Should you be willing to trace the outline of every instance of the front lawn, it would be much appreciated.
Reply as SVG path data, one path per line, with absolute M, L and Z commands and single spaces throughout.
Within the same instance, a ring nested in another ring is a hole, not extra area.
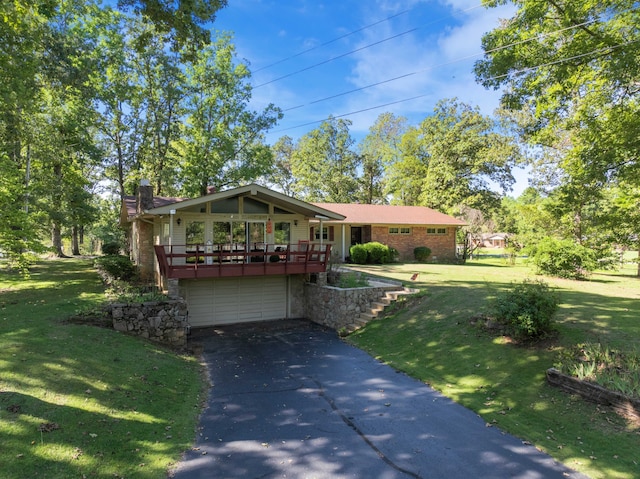
M 66 318 L 80 310 L 99 305 L 104 299 L 103 288 L 90 260 L 65 259 L 38 263 L 28 280 L 0 269 L 0 438 L 0 475 L 4 478 L 165 478 L 167 470 L 192 443 L 202 398 L 201 367 L 193 358 L 179 355 L 165 348 L 107 329 L 67 322 Z
M 560 292 L 560 310 L 556 318 L 559 329 L 559 338 L 534 346 L 521 346 L 481 326 L 484 322 L 475 320 L 486 311 L 488 300 L 498 292 L 526 278 L 537 277 L 524 265 L 510 266 L 500 259 L 485 258 L 463 265 L 399 264 L 356 267 L 360 271 L 396 279 L 421 290 L 418 298 L 408 301 L 407 307 L 383 319 L 372 322 L 347 339 L 388 364 L 426 382 L 447 396 L 480 414 L 489 427 L 498 427 L 534 444 L 568 466 L 595 478 L 640 478 L 640 424 L 621 417 L 609 408 L 590 403 L 549 386 L 546 382 L 545 371 L 557 361 L 559 353 L 579 343 L 598 342 L 622 349 L 638 348 L 640 327 L 640 280 L 634 277 L 636 265 L 627 266 L 623 271 L 597 274 L 585 282 L 543 278 Z M 409 279 L 416 272 L 418 276 L 414 282 Z

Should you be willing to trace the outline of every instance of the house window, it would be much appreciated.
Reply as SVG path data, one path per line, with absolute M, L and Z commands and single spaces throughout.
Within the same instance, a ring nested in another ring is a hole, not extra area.
M 399 234 L 399 228 L 397 227 L 390 227 L 389 230 L 389 234 Z
M 322 240 L 335 241 L 334 226 L 322 226 Z M 310 239 L 320 240 L 320 229 L 317 227 L 310 227 Z
M 274 231 L 274 242 L 277 244 L 285 245 L 290 243 L 291 239 L 291 223 L 287 222 L 276 222 L 274 226 L 275 226 Z
M 411 234 L 411 228 L 407 227 L 390 227 L 389 230 L 389 234 L 400 234 L 407 235 Z
M 401 227 L 400 230 L 400 234 L 411 234 L 411 228 L 405 227 Z
M 186 243 L 189 245 L 200 245 L 205 243 L 204 235 L 205 228 L 204 226 L 204 222 L 200 221 L 192 221 L 187 224 L 186 231 Z
M 444 235 L 447 233 L 447 229 L 445 228 L 427 228 L 427 234 L 438 235 Z
M 328 227 L 324 226 L 323 225 L 322 232 L 322 238 L 323 240 L 327 240 L 328 238 Z M 320 240 L 320 228 L 315 228 L 315 238 L 316 240 Z
M 218 244 L 231 243 L 231 226 L 229 222 L 213 222 L 213 243 Z
M 260 201 L 249 198 L 243 198 L 243 212 L 246 214 L 269 214 L 269 205 Z
M 226 198 L 228 199 L 219 200 L 215 202 L 210 202 L 210 209 L 211 213 L 223 213 L 232 214 L 239 213 L 239 198 Z

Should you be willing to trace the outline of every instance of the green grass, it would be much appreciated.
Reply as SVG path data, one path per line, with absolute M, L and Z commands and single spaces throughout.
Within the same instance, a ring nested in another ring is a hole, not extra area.
M 498 427 L 534 444 L 568 466 L 595 478 L 610 478 L 630 479 L 640 477 L 640 426 L 617 415 L 609 408 L 590 403 L 549 386 L 546 382 L 545 371 L 554 365 L 559 353 L 578 343 L 599 342 L 621 349 L 634 348 L 640 335 L 640 280 L 634 277 L 636 264 L 616 273 L 597 274 L 585 282 L 545 278 L 560 294 L 560 310 L 556 317 L 559 333 L 558 339 L 534 346 L 517 346 L 504 337 L 492 334 L 470 320 L 487 311 L 488 301 L 511 284 L 535 275 L 524 265 L 508 266 L 502 260 L 486 258 L 470 262 L 466 265 L 400 264 L 358 267 L 354 269 L 402 281 L 421 290 L 419 297 L 406 303 L 406 307 L 381 320 L 372 322 L 348 339 L 381 360 L 429 384 L 447 396 L 480 414 L 489 425 Z M 409 281 L 413 273 L 420 273 L 416 281 Z
M 29 279 L 0 270 L 0 443 L 0 475 L 7 479 L 33 477 L 56 478 L 115 478 L 166 478 L 166 471 L 193 442 L 202 395 L 201 367 L 193 358 L 183 357 L 165 348 L 107 329 L 65 321 L 69 316 L 100 304 L 104 299 L 103 287 L 90 261 L 66 259 L 42 262 L 36 265 Z

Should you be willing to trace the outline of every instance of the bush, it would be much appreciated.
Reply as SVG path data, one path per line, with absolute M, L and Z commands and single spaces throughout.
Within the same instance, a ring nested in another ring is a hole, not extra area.
M 368 255 L 367 250 L 364 246 L 365 245 L 357 244 L 350 247 L 350 257 L 352 262 L 356 264 L 366 264 Z
M 398 256 L 398 251 L 379 242 L 370 242 L 363 245 L 358 244 L 354 245 L 350 248 L 350 257 L 352 263 L 359 264 L 381 264 L 393 262 Z
M 131 281 L 135 279 L 137 273 L 135 266 L 127 256 L 117 255 L 109 255 L 96 258 L 95 264 L 99 271 L 106 277 L 105 280 L 109 283 L 113 282 L 113 280 Z
M 368 255 L 367 262 L 374 264 L 381 264 L 389 262 L 389 248 L 385 245 L 381 243 L 377 242 L 369 242 L 364 245 L 367 251 Z
M 497 321 L 505 326 L 507 333 L 520 340 L 528 340 L 539 339 L 548 335 L 553 329 L 552 320 L 558 308 L 559 300 L 558 295 L 543 281 L 524 280 L 521 284 L 515 284 L 511 290 L 499 294 L 492 304 L 493 315 Z
M 595 253 L 591 250 L 570 240 L 558 240 L 547 237 L 542 240 L 535 246 L 530 251 L 532 261 L 536 267 L 539 274 L 546 274 L 557 277 L 573 279 L 584 279 L 593 271 L 597 268 L 597 262 Z
M 427 261 L 427 260 L 431 254 L 431 249 L 425 246 L 421 246 L 414 248 L 414 257 L 416 261 L 423 262 Z
M 101 249 L 103 254 L 106 255 L 119 255 L 121 250 L 121 246 L 120 243 L 116 242 L 108 242 L 103 244 Z

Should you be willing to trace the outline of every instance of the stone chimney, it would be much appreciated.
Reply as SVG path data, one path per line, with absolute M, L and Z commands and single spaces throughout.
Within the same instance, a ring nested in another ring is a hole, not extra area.
M 210 185 L 206 187 L 206 194 L 209 195 L 217 192 L 215 191 L 217 190 L 215 186 Z
M 153 188 L 148 181 L 150 180 L 142 179 L 138 188 L 136 200 L 136 212 L 141 213 L 145 210 L 151 209 L 154 207 L 153 196 Z

